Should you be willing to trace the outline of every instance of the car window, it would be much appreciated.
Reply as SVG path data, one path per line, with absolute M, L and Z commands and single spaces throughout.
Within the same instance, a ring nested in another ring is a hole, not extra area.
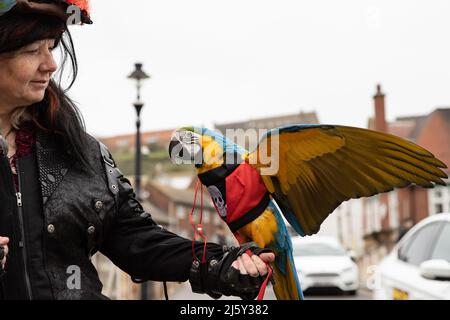
M 297 244 L 294 248 L 294 255 L 299 256 L 344 256 L 346 253 L 344 249 L 340 247 L 327 244 L 323 243 L 311 243 L 309 244 Z
M 450 223 L 446 223 L 445 227 L 442 230 L 439 236 L 432 254 L 430 259 L 441 259 L 446 260 L 450 262 Z
M 399 253 L 399 258 L 404 261 L 411 264 L 418 266 L 430 256 L 430 250 L 434 242 L 436 236 L 438 232 L 442 225 L 442 223 L 432 223 L 425 226 L 419 230 L 415 232 L 412 238 L 407 240 L 407 242 L 400 248 Z

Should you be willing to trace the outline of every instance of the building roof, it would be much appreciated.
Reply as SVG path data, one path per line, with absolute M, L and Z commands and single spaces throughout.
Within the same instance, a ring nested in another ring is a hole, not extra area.
M 439 108 L 434 112 L 439 112 L 446 122 L 450 123 L 450 107 L 446 107 L 448 108 Z
M 437 113 L 448 123 L 450 124 L 450 108 L 440 108 L 427 115 L 413 116 L 407 116 L 397 117 L 394 122 L 388 122 L 387 125 L 388 133 L 396 135 L 413 141 L 417 140 L 426 124 L 432 114 Z M 374 118 L 370 117 L 368 123 L 368 128 L 373 129 L 374 127 Z
M 426 124 L 432 114 L 439 113 L 439 117 L 440 115 L 444 121 L 450 124 L 450 108 L 438 108 L 431 113 L 427 115 L 403 117 L 398 117 L 394 123 L 389 123 L 389 131 L 391 131 L 391 126 L 395 131 L 395 126 L 401 125 L 406 126 L 412 126 L 411 130 L 406 138 L 414 141 L 418 138 Z M 404 137 L 406 136 L 401 136 Z
M 315 124 L 319 122 L 316 112 L 301 112 L 299 113 L 279 116 L 259 118 L 251 119 L 243 121 L 215 124 L 215 128 L 223 132 L 227 129 L 241 129 L 245 130 L 250 129 L 271 129 L 273 128 L 291 124 Z
M 416 127 L 416 122 L 411 120 L 406 120 L 408 121 L 396 121 L 388 124 L 388 133 L 401 137 L 408 139 L 410 139 L 410 138 Z
M 404 125 L 409 124 L 411 130 L 409 131 L 407 136 L 402 136 L 402 137 L 415 141 L 420 134 L 427 120 L 430 115 L 425 115 L 423 116 L 416 116 L 402 117 L 398 117 L 394 123 L 389 123 L 389 128 L 396 126 L 393 124 L 402 124 Z
M 406 116 L 399 117 L 393 122 L 386 123 L 387 132 L 420 144 L 435 155 L 449 167 L 443 170 L 447 173 L 450 173 L 450 144 L 445 137 L 450 135 L 450 108 L 439 108 L 426 115 Z M 368 120 L 368 129 L 375 129 L 375 122 L 373 117 Z M 445 126 L 440 126 L 439 129 L 435 128 L 436 123 L 441 123 L 443 122 Z M 446 132 L 441 131 L 446 129 Z M 438 122 L 435 121 L 439 118 Z
M 135 148 L 136 139 L 136 133 L 120 135 L 109 137 L 99 137 L 97 138 L 111 149 L 120 148 Z M 151 131 L 141 132 L 141 139 L 144 144 L 156 143 L 161 144 L 168 145 L 171 137 L 175 129 L 167 129 L 169 130 Z

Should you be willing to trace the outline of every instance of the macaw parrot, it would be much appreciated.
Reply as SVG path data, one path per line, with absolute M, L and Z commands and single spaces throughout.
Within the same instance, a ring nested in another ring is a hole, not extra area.
M 419 186 L 430 188 L 436 184 L 445 185 L 444 179 L 448 176 L 441 170 L 447 166 L 425 149 L 409 141 L 393 135 L 360 128 L 332 125 L 293 125 L 270 130 L 260 139 L 256 149 L 250 152 L 217 132 L 206 128 L 188 127 L 178 129 L 172 136 L 169 148 L 170 159 L 176 163 L 194 163 L 200 181 L 209 191 L 217 211 L 240 243 L 253 241 L 263 248 L 270 248 L 277 256 L 272 266 L 274 273 L 274 292 L 278 300 L 303 300 L 303 295 L 292 253 L 292 245 L 285 219 L 300 236 L 312 235 L 318 232 L 323 221 L 343 202 L 353 198 L 368 197 L 380 193 L 390 191 L 395 187 L 405 187 L 413 183 Z M 263 172 L 275 164 L 276 172 Z M 275 139 L 277 150 L 272 150 Z M 267 154 L 271 160 L 264 159 Z

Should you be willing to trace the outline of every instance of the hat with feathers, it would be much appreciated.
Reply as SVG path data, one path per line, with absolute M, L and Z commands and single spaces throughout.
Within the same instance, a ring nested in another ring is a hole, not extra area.
M 57 16 L 68 21 L 71 20 L 80 22 L 82 24 L 92 24 L 92 21 L 90 17 L 90 13 L 89 0 L 0 0 L 0 17 L 4 14 L 11 10 L 16 10 L 26 12 L 33 12 Z M 69 19 L 71 16 L 80 11 L 80 19 Z M 80 10 L 70 10 L 71 5 Z

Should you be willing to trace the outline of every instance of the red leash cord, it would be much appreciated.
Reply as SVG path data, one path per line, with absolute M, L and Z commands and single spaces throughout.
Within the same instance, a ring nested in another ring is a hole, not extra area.
M 206 256 L 207 238 L 203 231 L 202 221 L 203 217 L 203 186 L 199 180 L 197 181 L 194 197 L 194 201 L 192 209 L 189 215 L 189 221 L 194 230 L 194 234 L 192 242 L 192 253 L 195 260 L 199 261 L 195 251 L 195 243 L 198 235 L 204 242 L 204 247 L 202 259 L 201 263 L 206 263 Z M 268 273 L 266 278 L 261 286 L 260 290 L 257 297 L 257 300 L 263 300 L 267 286 L 269 280 L 273 273 L 272 269 L 268 263 L 266 263 Z M 197 195 L 199 188 L 201 193 L 200 198 L 200 219 L 198 224 L 195 224 L 193 217 L 197 202 Z M 245 252 L 251 257 L 253 254 L 249 249 Z M 241 238 L 239 234 L 236 231 L 235 236 L 238 240 Z
M 271 267 L 267 262 L 266 265 L 266 266 L 268 270 L 268 274 L 267 274 L 266 278 L 261 286 L 261 287 L 256 300 L 261 301 L 259 300 L 263 300 L 267 286 L 269 280 L 273 273 L 273 269 Z M 247 250 L 246 252 L 250 257 L 254 254 L 249 250 Z
M 195 251 L 195 243 L 198 235 L 203 239 L 204 243 L 204 248 L 202 258 L 202 263 L 206 263 L 206 256 L 207 238 L 203 232 L 202 220 L 203 216 L 203 186 L 199 180 L 198 180 L 195 191 L 193 207 L 189 215 L 189 219 L 190 223 L 194 230 L 194 234 L 192 242 L 192 250 L 193 256 L 195 260 L 199 261 Z M 197 195 L 199 187 L 201 192 L 200 209 L 200 219 L 198 224 L 196 225 L 194 221 L 193 216 L 197 202 Z

